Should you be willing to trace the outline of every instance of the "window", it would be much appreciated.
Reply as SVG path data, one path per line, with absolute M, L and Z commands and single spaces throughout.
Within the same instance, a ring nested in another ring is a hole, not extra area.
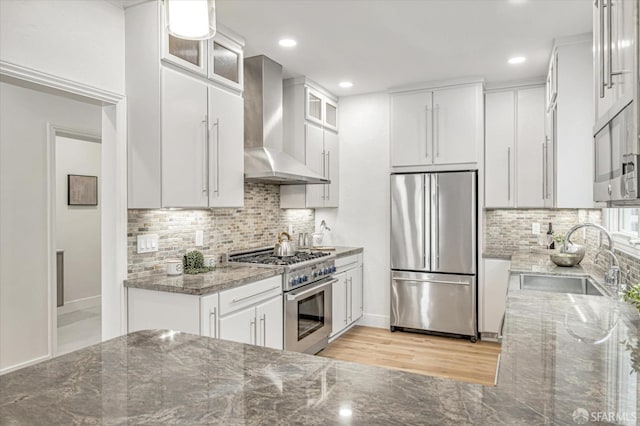
M 607 220 L 607 227 L 612 233 L 616 243 L 629 248 L 633 247 L 640 252 L 640 208 L 617 208 L 615 209 L 608 209 L 606 216 Z

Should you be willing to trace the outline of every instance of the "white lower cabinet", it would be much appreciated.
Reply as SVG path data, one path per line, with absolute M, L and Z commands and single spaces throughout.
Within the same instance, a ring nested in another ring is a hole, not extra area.
M 278 349 L 283 349 L 283 317 L 282 278 L 280 275 L 217 293 L 204 296 L 191 295 L 133 288 L 128 288 L 128 332 L 149 329 L 167 329 Z
M 218 321 L 219 317 L 218 312 L 219 298 L 218 293 L 200 297 L 200 334 L 204 336 L 219 338 L 219 323 Z
M 330 337 L 336 336 L 352 326 L 356 321 L 362 317 L 363 311 L 363 270 L 362 255 L 358 255 L 336 259 L 336 266 L 339 273 L 334 276 L 338 281 L 332 285 L 332 331 Z
M 487 338 L 500 335 L 500 328 L 506 307 L 506 300 L 509 282 L 509 277 L 510 261 L 501 259 L 484 259 L 484 270 L 482 286 L 482 302 L 480 332 L 487 334 Z
M 219 326 L 221 339 L 233 341 L 277 349 L 283 349 L 283 303 L 282 296 L 278 296 L 262 304 L 235 312 L 229 314 L 220 318 Z
M 251 307 L 228 315 L 220 319 L 220 339 L 229 340 L 249 344 L 256 344 L 256 316 L 255 307 Z

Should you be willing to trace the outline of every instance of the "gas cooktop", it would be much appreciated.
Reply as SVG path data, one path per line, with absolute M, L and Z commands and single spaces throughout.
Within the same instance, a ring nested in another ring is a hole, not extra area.
M 229 262 L 249 263 L 258 264 L 280 266 L 289 266 L 316 259 L 319 259 L 330 255 L 330 253 L 317 251 L 318 252 L 308 252 L 298 251 L 292 256 L 280 257 L 273 255 L 272 249 L 253 253 L 233 255 L 228 258 Z

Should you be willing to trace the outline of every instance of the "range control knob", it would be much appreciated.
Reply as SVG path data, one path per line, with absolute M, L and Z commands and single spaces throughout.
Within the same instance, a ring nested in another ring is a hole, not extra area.
M 289 282 L 290 282 L 290 286 L 291 284 L 292 286 L 296 284 L 297 282 L 296 278 L 291 278 Z
M 300 275 L 297 279 L 297 281 L 299 284 L 303 282 L 303 277 L 301 276 Z
M 336 266 L 332 266 L 331 268 L 331 272 L 336 272 L 337 269 Z
M 315 278 L 318 276 L 318 272 L 314 270 L 312 273 L 312 277 Z
M 307 282 L 308 281 L 308 277 L 307 275 L 303 275 L 302 278 L 303 282 Z

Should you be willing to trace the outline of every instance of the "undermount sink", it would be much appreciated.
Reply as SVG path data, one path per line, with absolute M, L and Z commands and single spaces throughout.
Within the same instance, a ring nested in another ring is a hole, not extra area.
M 575 277 L 547 275 L 540 275 L 522 274 L 520 277 L 520 288 L 524 290 L 529 290 L 549 292 L 579 294 L 586 295 L 603 296 L 603 293 L 596 287 L 591 279 L 587 277 Z

